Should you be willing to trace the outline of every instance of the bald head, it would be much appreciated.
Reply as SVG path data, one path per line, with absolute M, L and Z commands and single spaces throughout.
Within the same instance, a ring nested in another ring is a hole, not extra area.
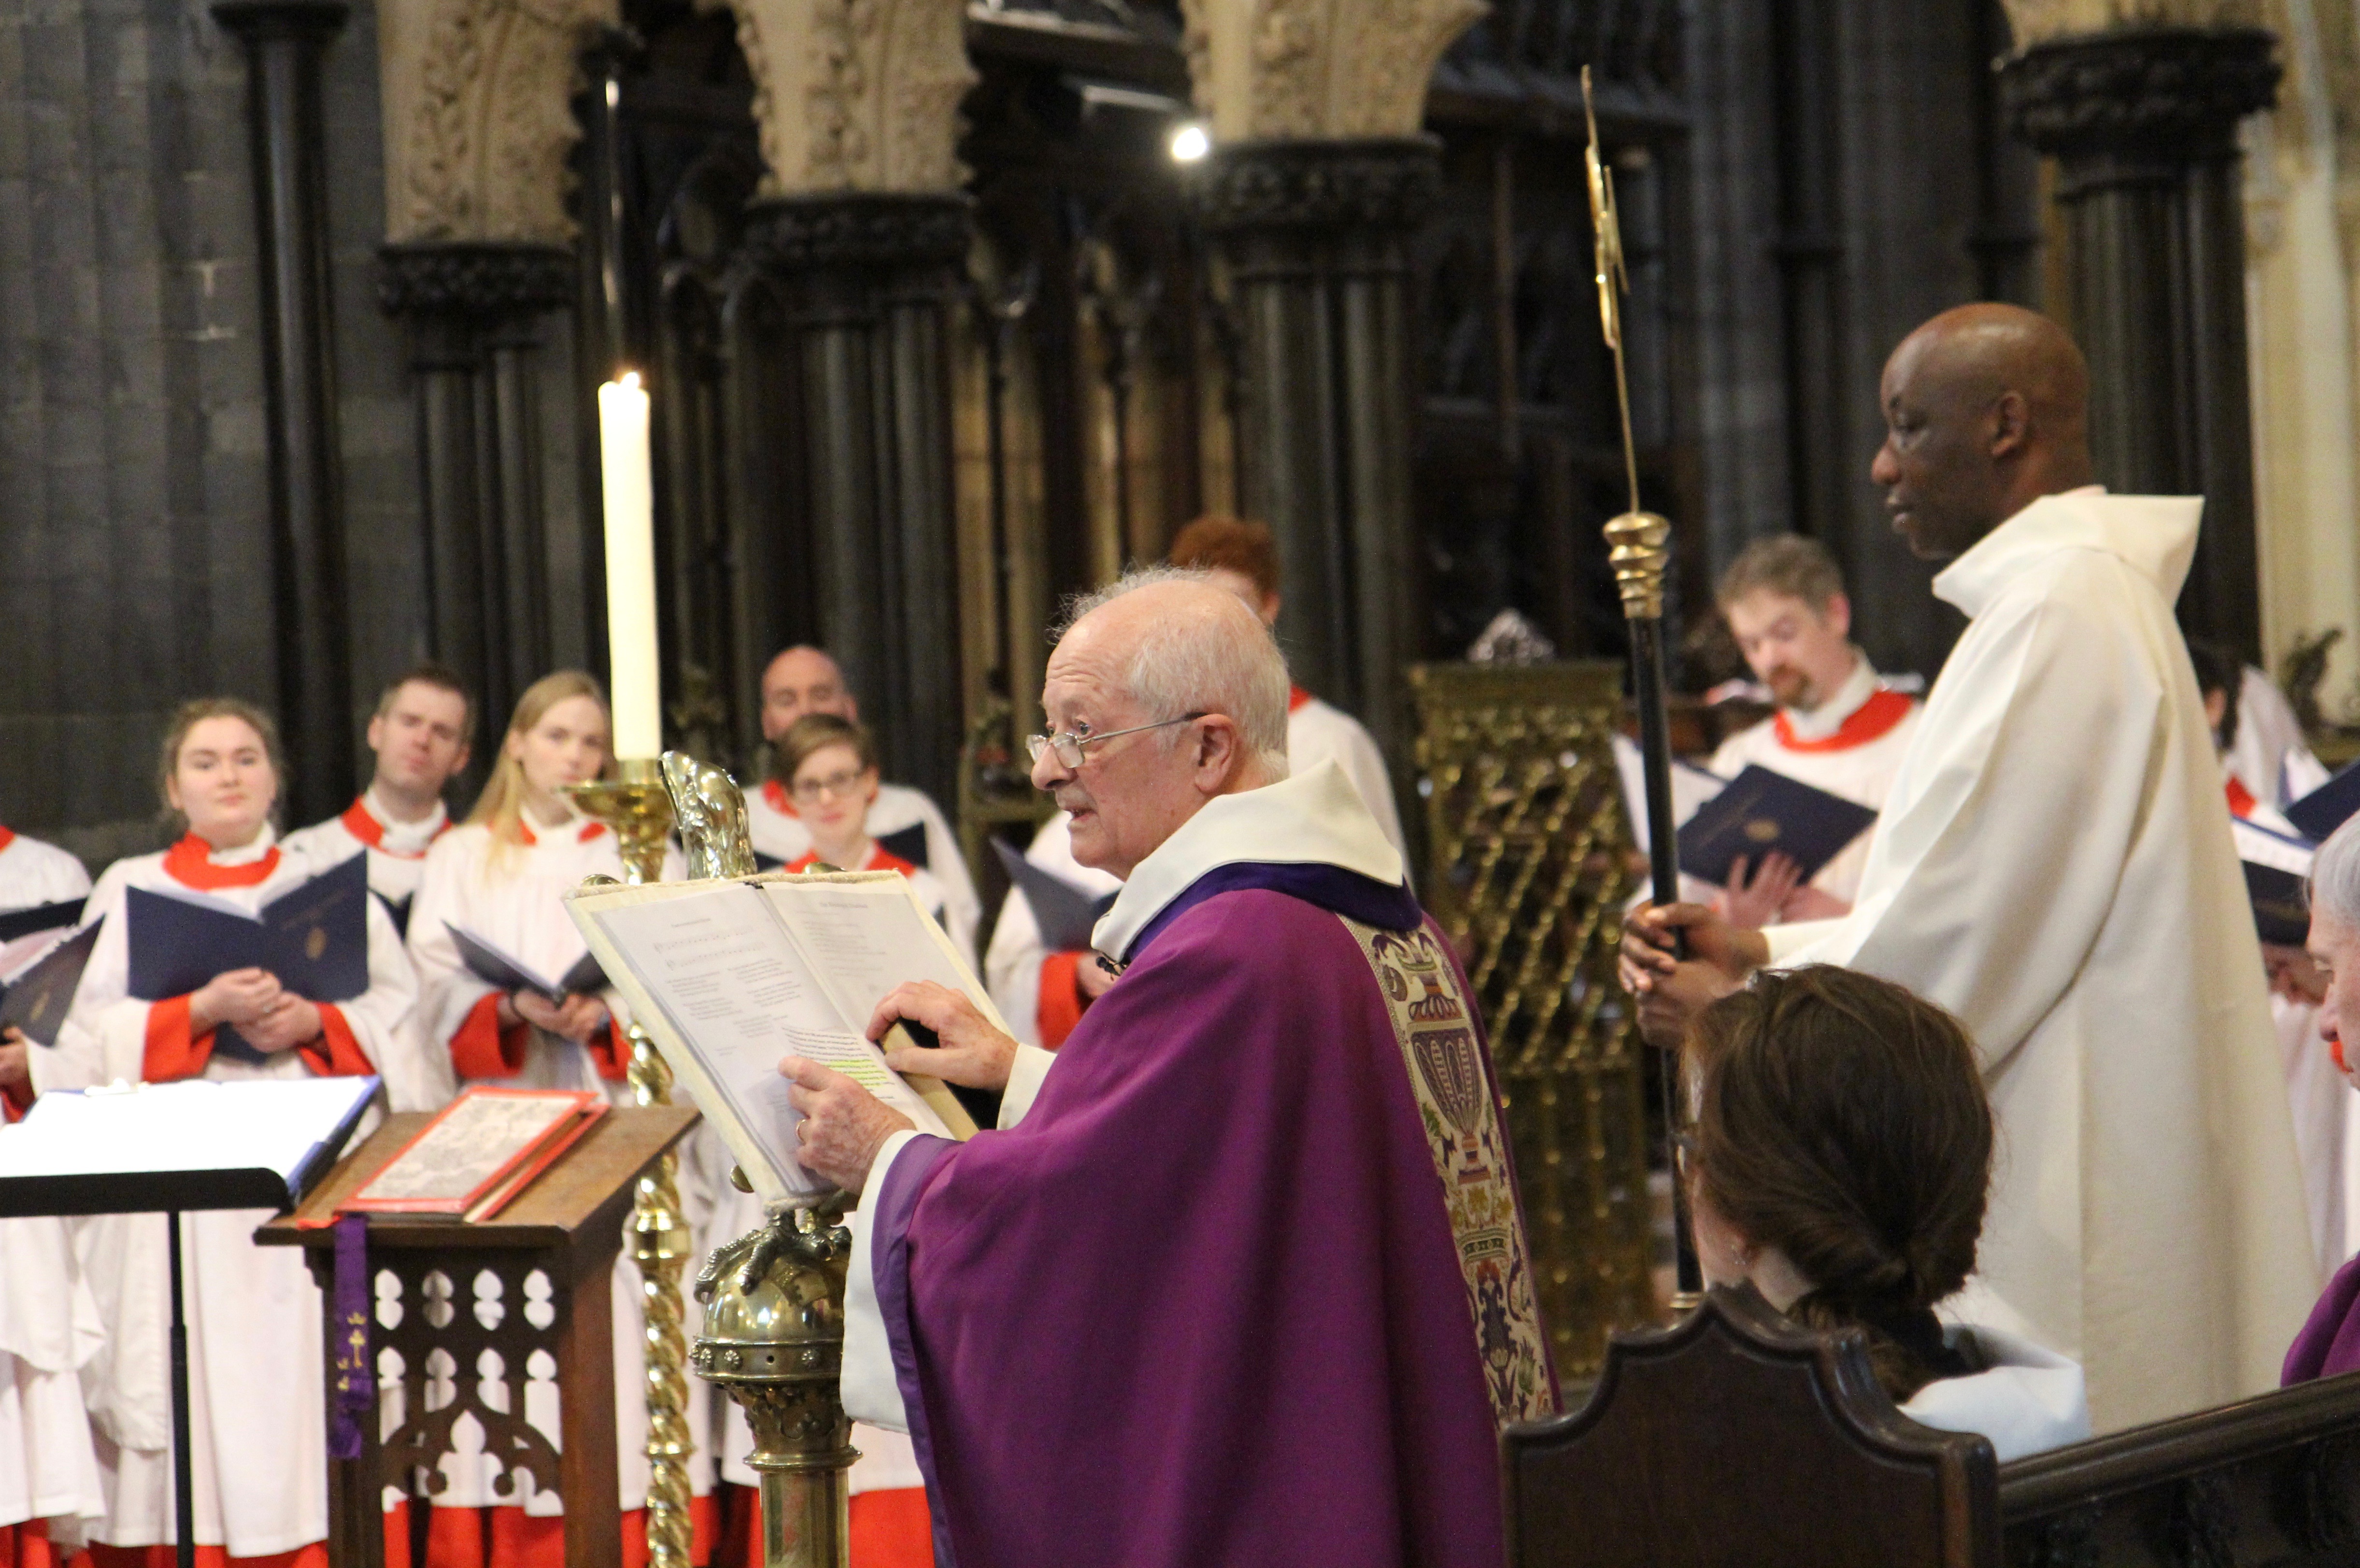
M 760 685 L 761 723 L 766 740 L 775 743 L 801 718 L 811 713 L 826 713 L 857 722 L 859 711 L 838 663 L 823 649 L 800 644 L 778 653 L 765 670 Z
M 1044 671 L 1043 703 L 1052 735 L 1071 735 L 1086 744 L 1077 766 L 1051 747 L 1036 759 L 1032 779 L 1073 814 L 1073 847 L 1079 861 L 1124 876 L 1208 800 L 1285 778 L 1288 682 L 1284 663 L 1264 626 L 1240 600 L 1200 572 L 1159 568 L 1139 572 L 1077 603 Z
M 2083 355 L 2061 326 L 2039 313 L 2005 304 L 1978 303 L 1946 310 L 1918 328 L 1895 350 L 1885 369 L 1880 397 L 1889 433 L 1872 467 L 1872 479 L 1884 489 L 1895 526 L 1922 558 L 1943 559 L 1958 555 L 2034 499 L 2090 483 L 2086 427 L 2088 373 Z

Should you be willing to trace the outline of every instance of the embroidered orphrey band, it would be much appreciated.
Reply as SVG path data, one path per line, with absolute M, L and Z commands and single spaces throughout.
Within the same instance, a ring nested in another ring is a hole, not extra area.
M 1452 969 L 1426 928 L 1397 933 L 1340 918 L 1362 948 L 1382 991 L 1444 1195 L 1471 1312 L 1473 1330 L 1496 1420 L 1502 1425 L 1552 1414 L 1544 1341 L 1526 1240 L 1521 1225 L 1504 1138 L 1470 1008 Z

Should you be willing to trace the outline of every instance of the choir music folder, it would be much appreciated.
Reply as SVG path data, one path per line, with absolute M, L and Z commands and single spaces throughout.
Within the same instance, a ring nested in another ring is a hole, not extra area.
M 1612 746 L 1622 786 L 1623 800 L 1635 847 L 1644 854 L 1650 846 L 1650 824 L 1646 809 L 1643 757 L 1635 744 L 1619 733 L 1612 737 Z M 1728 779 L 1687 759 L 1674 757 L 1671 772 L 1673 814 L 1676 827 L 1688 822 L 1701 806 L 1726 788 Z
M 313 1003 L 347 1001 L 366 992 L 369 983 L 366 855 L 356 855 L 273 899 L 256 915 L 221 898 L 195 891 L 128 888 L 126 897 L 129 996 L 150 1001 L 189 995 L 224 973 L 248 968 L 268 970 L 288 990 Z M 238 1037 L 234 1028 L 224 1024 L 216 1030 L 214 1051 L 243 1060 L 261 1061 L 264 1055 Z
M 562 976 L 549 977 L 481 935 L 445 920 L 445 924 L 466 967 L 479 978 L 505 992 L 530 991 L 555 1006 L 562 1006 L 568 995 L 593 995 L 605 987 L 608 980 L 595 955 L 586 951 Z
M 42 1046 L 53 1046 L 104 924 L 103 919 L 60 942 L 8 979 L 0 994 L 0 1030 L 14 1027 Z
M 70 929 L 81 921 L 85 900 L 74 899 L 45 904 L 0 913 L 0 947 L 28 936 Z
M 2360 811 L 2360 762 L 2355 762 L 2333 776 L 2324 783 L 2285 808 L 2283 815 L 2313 843 L 2322 843 L 2356 811 Z
M 985 989 L 900 873 L 881 871 L 759 875 L 639 886 L 585 886 L 565 894 L 567 908 L 639 1023 L 651 1037 L 684 1091 L 717 1132 L 758 1196 L 771 1212 L 809 1204 L 833 1189 L 795 1160 L 797 1113 L 777 1065 L 785 1055 L 801 1055 L 848 1076 L 928 1134 L 969 1137 L 976 1124 L 947 1087 L 933 1078 L 895 1073 L 865 1030 L 880 999 L 902 982 L 927 980 L 963 993 L 995 1028 L 1007 1029 Z
M 1699 811 L 1678 832 L 1679 869 L 1685 874 L 1725 887 L 1734 861 L 1743 855 L 1754 868 L 1770 853 L 1782 852 L 1797 864 L 1806 883 L 1876 821 L 1875 811 L 1756 764 L 1750 765 Z
M 1095 926 L 1111 906 L 1116 894 L 1095 895 L 1032 863 L 1003 842 L 994 838 L 992 845 L 1015 887 L 1023 891 L 1046 949 L 1053 953 L 1088 951 Z
M 2241 818 L 2232 821 L 2233 840 L 2237 849 L 2260 942 L 2269 944 L 2300 948 L 2306 944 L 2309 928 L 2307 885 L 2314 853 L 2311 844 Z

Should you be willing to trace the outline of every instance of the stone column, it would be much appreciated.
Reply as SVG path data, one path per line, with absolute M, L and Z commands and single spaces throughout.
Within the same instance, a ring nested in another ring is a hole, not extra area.
M 428 565 L 430 647 L 476 691 L 488 728 L 502 724 L 524 688 L 548 670 L 552 658 L 536 355 L 541 316 L 570 304 L 576 287 L 574 258 L 563 246 L 445 243 L 386 246 L 382 256 L 381 304 L 410 324 Z
M 1408 237 L 1439 184 L 1439 143 L 1420 134 L 1426 84 L 1442 50 L 1485 9 L 1477 0 L 1409 0 L 1377 9 L 1339 0 L 1187 0 L 1188 53 L 1196 99 L 1210 118 L 1215 147 L 1199 191 L 1203 218 L 1219 241 L 1241 339 L 1243 395 L 1238 441 L 1245 510 L 1273 528 L 1286 575 L 1280 634 L 1301 681 L 1363 719 L 1387 757 L 1401 798 L 1408 783 L 1410 722 L 1403 669 L 1426 653 L 1410 474 L 1414 390 L 1408 352 Z
M 946 803 L 955 800 L 963 718 L 952 441 L 951 324 L 972 229 L 956 157 L 957 105 L 975 77 L 965 54 L 962 6 L 949 0 L 737 0 L 739 43 L 753 72 L 766 177 L 748 215 L 745 258 L 774 280 L 786 301 L 801 377 L 799 448 L 819 638 L 846 666 L 880 743 L 885 770 Z
M 309 822 L 340 811 L 355 791 L 354 745 L 339 429 L 331 296 L 321 60 L 348 16 L 342 0 L 226 0 L 212 8 L 216 21 L 244 44 L 248 68 L 248 114 L 261 294 L 273 588 L 277 616 L 276 704 L 291 769 L 284 801 L 290 820 Z
M 537 357 L 543 317 L 572 305 L 580 288 L 566 201 L 568 152 L 581 132 L 569 106 L 582 52 L 611 18 L 607 0 L 432 0 L 378 8 L 389 241 L 381 252 L 380 304 L 410 325 L 429 580 L 429 648 L 476 692 L 484 735 L 497 735 L 523 688 L 549 670 L 552 651 Z M 492 747 L 480 744 L 472 783 L 488 768 Z
M 2245 286 L 2245 244 L 2237 128 L 2242 117 L 2272 104 L 2279 74 L 2271 34 L 2256 27 L 2218 24 L 2241 7 L 2180 5 L 2197 25 L 2147 22 L 2081 31 L 2083 6 L 2012 5 L 2023 48 L 2005 66 L 2010 115 L 2016 132 L 2057 163 L 2056 194 L 2065 220 L 2070 298 L 2059 303 L 2092 363 L 2092 451 L 2099 479 L 2118 491 L 2204 495 L 2206 508 L 2197 557 L 2180 606 L 2187 628 L 2261 659 Z

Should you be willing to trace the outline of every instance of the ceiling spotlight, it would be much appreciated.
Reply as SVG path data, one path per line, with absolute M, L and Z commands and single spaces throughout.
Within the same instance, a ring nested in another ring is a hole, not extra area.
M 1168 145 L 1170 156 L 1175 162 L 1191 163 L 1201 160 L 1208 155 L 1211 145 L 1209 133 L 1200 122 L 1183 123 L 1171 133 Z

